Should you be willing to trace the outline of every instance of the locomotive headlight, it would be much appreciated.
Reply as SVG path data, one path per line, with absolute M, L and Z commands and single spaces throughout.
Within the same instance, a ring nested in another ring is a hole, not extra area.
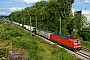
M 73 47 L 76 48 L 76 46 Z

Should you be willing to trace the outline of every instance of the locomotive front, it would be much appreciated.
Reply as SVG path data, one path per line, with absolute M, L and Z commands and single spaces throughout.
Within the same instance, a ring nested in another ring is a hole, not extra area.
M 73 39 L 73 46 L 74 50 L 81 50 L 82 49 L 81 44 L 79 39 Z

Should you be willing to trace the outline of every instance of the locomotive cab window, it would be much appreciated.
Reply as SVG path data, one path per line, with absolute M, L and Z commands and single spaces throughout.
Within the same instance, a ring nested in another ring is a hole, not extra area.
M 80 42 L 81 41 L 77 40 L 76 39 L 75 44 L 80 44 Z

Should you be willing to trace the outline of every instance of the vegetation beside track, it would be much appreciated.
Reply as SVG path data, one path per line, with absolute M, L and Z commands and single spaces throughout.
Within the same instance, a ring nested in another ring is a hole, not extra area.
M 90 41 L 83 41 L 83 38 L 79 36 L 77 37 L 80 39 L 82 46 L 90 49 Z M 89 40 L 89 39 L 88 38 L 88 40 Z
M 36 36 L 34 35 L 32 36 L 31 37 L 29 32 L 22 29 L 23 28 L 18 28 L 18 27 L 9 23 L 3 23 L 5 24 L 0 24 L 0 39 L 5 42 L 2 42 L 3 43 L 4 43 L 3 47 L 1 48 L 5 48 L 4 47 L 8 49 L 8 50 L 15 49 L 24 49 L 27 53 L 28 54 L 30 59 L 37 60 L 63 60 L 61 59 L 66 60 L 77 60 L 77 58 L 73 56 L 66 51 L 62 48 L 59 48 L 55 45 L 57 44 L 52 45 L 46 42 L 40 38 L 39 38 Z M 1 42 L 0 43 L 1 45 Z
M 90 42 L 86 41 L 81 41 L 82 46 L 83 46 L 90 49 Z

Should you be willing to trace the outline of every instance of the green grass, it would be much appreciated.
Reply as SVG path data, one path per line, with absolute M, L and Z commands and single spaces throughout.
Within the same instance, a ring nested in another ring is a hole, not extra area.
M 49 44 L 40 38 L 39 38 L 36 36 L 35 35 L 31 36 L 30 37 L 30 33 L 27 31 L 23 30 L 23 29 L 18 27 L 14 25 L 9 24 L 11 23 L 8 23 L 4 24 L 0 24 L 0 32 L 1 30 L 0 35 L 0 39 L 7 41 L 8 42 L 4 45 L 5 47 L 10 46 L 8 47 L 9 51 L 11 49 L 24 49 L 27 53 L 30 59 L 35 60 L 77 60 L 77 58 L 72 55 L 62 48 L 57 47 L 55 43 L 54 45 Z
M 83 46 L 90 49 L 90 41 L 83 41 L 83 39 L 79 36 L 78 38 L 80 39 L 82 46 Z
M 2 20 L 0 20 L 0 24 L 3 24 L 5 22 Z
M 90 49 L 90 42 L 86 41 L 81 41 L 82 46 L 86 47 Z
M 7 54 L 8 50 L 5 48 L 1 48 L 3 49 L 0 49 L 0 58 L 3 57 L 4 57 L 6 60 L 8 55 Z M 2 60 L 1 58 L 0 60 Z

